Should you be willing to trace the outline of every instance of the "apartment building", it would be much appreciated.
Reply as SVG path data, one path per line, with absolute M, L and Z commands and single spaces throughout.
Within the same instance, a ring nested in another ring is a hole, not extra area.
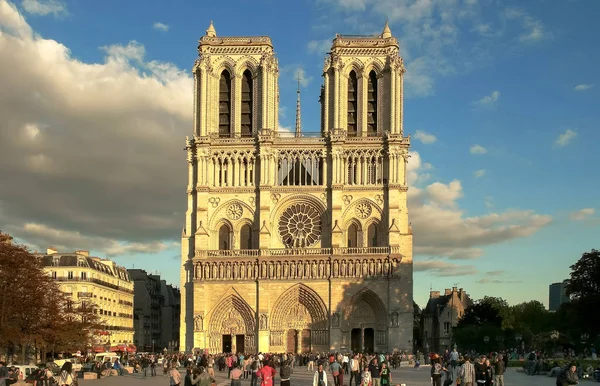
M 95 306 L 95 311 L 100 317 L 102 329 L 93 333 L 93 347 L 89 347 L 94 351 L 104 351 L 108 348 L 113 351 L 135 351 L 137 347 L 133 346 L 133 308 L 134 296 L 133 283 L 126 269 L 107 259 L 90 256 L 89 251 L 83 250 L 67 253 L 63 253 L 53 248 L 48 248 L 46 254 L 35 254 L 43 260 L 45 269 L 52 278 L 58 282 L 61 291 L 67 294 L 72 301 L 77 303 L 89 302 Z

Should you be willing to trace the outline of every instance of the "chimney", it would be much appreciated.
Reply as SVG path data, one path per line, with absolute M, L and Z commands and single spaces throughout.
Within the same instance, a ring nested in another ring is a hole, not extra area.
M 440 296 L 440 291 L 430 291 L 430 298 L 439 298 Z
M 462 301 L 466 300 L 465 299 L 466 292 L 462 289 L 464 288 L 460 288 L 459 293 L 459 299 Z
M 452 294 L 452 290 L 450 289 L 445 289 L 445 296 L 451 295 Z
M 90 250 L 78 250 L 74 252 L 77 254 L 82 255 L 88 257 L 89 257 L 90 252 L 88 251 Z
M 46 254 L 51 255 L 49 254 L 54 254 L 58 253 L 58 250 L 51 246 L 47 248 L 47 250 Z

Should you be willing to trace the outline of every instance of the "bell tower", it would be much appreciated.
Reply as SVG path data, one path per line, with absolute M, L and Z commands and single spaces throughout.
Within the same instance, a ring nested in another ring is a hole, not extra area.
M 381 136 L 385 133 L 402 135 L 403 81 L 404 68 L 402 59 L 399 55 L 399 44 L 386 23 L 382 34 L 373 36 L 336 35 L 329 55 L 326 59 L 323 71 L 324 81 L 321 98 L 322 104 L 322 129 L 325 133 L 342 129 L 348 137 L 364 137 Z
M 193 68 L 194 80 L 194 121 L 195 135 L 199 137 L 251 137 L 262 129 L 270 129 L 276 131 L 278 126 L 278 67 L 270 37 L 265 36 L 249 37 L 218 37 L 212 21 L 205 35 L 199 41 L 199 56 Z

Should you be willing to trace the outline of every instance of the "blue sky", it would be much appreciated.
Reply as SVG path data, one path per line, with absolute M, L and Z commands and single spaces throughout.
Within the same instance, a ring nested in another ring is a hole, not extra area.
M 0 98 L 0 171 L 7 178 L 0 186 L 0 228 L 39 250 L 51 245 L 69 250 L 90 248 L 99 256 L 110 256 L 123 265 L 161 272 L 166 279 L 177 284 L 179 268 L 179 236 L 184 217 L 186 173 L 182 149 L 184 136 L 191 134 L 191 68 L 196 57 L 197 41 L 213 19 L 218 35 L 270 35 L 280 64 L 281 127 L 293 127 L 297 76 L 301 76 L 304 131 L 319 130 L 318 96 L 323 61 L 334 34 L 380 34 L 386 19 L 400 43 L 407 70 L 405 82 L 405 133 L 412 136 L 410 215 L 415 233 L 415 300 L 424 307 L 430 286 L 439 291 L 456 283 L 476 298 L 488 295 L 505 297 L 511 304 L 535 298 L 548 304 L 548 284 L 568 277 L 569 267 L 585 251 L 599 247 L 600 209 L 596 147 L 600 140 L 600 79 L 597 71 L 600 3 L 592 0 L 477 1 L 473 0 L 305 0 L 294 2 L 267 0 L 218 2 L 114 1 L 93 2 L 28 0 L 13 2 L 0 1 L 0 86 L 5 90 Z

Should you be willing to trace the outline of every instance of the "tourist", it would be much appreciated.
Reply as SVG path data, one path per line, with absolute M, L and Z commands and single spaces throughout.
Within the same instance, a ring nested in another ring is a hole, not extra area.
M 465 355 L 464 359 L 465 361 L 461 367 L 459 373 L 461 380 L 461 385 L 466 386 L 474 386 L 473 384 L 476 378 L 476 374 L 474 365 L 470 361 L 470 357 Z
M 495 375 L 494 371 L 494 367 L 491 366 L 489 359 L 486 359 L 483 364 L 483 368 L 485 369 L 485 386 L 492 386 L 494 382 Z
M 342 367 L 338 361 L 336 360 L 332 360 L 334 361 L 330 362 L 329 369 L 331 371 L 333 378 L 334 382 L 334 386 L 342 386 L 343 384 L 343 380 L 342 382 L 341 377 L 343 377 L 343 371 Z
M 62 367 L 60 373 L 59 381 L 58 382 L 59 386 L 70 386 L 74 384 L 74 379 L 72 375 L 72 363 L 70 362 L 65 362 Z
M 240 378 L 242 377 L 243 373 L 240 367 L 241 366 L 235 366 L 230 372 L 229 377 L 231 380 L 231 386 L 241 386 L 241 382 Z
M 273 379 L 276 375 L 276 371 L 274 367 L 274 363 L 271 361 L 267 362 L 265 359 L 265 361 L 262 368 L 257 372 L 257 376 L 261 378 L 261 386 L 273 386 Z
M 392 381 L 392 378 L 390 370 L 385 362 L 381 364 L 380 378 L 381 380 L 381 386 L 390 386 Z
M 313 380 L 313 386 L 327 386 L 327 374 L 323 367 L 323 363 L 319 363 L 318 368 L 314 375 Z
M 361 378 L 361 386 L 372 386 L 371 372 L 370 371 L 368 366 L 365 366 Z
M 442 359 L 441 357 L 437 356 L 434 358 L 432 358 L 431 375 L 431 379 L 433 386 L 442 386 L 442 376 L 445 369 L 444 368 L 441 363 Z
M 360 362 L 359 355 L 357 354 L 356 353 L 352 359 L 350 359 L 350 366 L 351 370 L 350 377 L 350 381 L 348 386 L 353 386 L 353 381 L 354 379 L 354 384 L 355 386 L 359 386 L 360 382 Z
M 378 362 L 378 358 L 374 357 L 370 365 L 369 366 L 369 370 L 371 373 L 371 381 L 373 386 L 380 386 L 380 366 Z
M 496 357 L 496 358 L 494 362 L 494 386 L 504 386 L 504 374 L 506 367 L 505 368 L 504 356 L 500 354 Z
M 579 378 L 577 374 L 577 368 L 575 363 L 571 363 L 561 372 L 557 378 L 556 385 L 559 386 L 575 385 L 579 383 Z
M 175 363 L 174 363 L 169 367 L 169 371 L 168 374 L 170 378 L 170 386 L 180 386 L 181 380 L 181 375 L 177 369 Z
M 290 386 L 290 380 L 292 367 L 292 361 L 294 360 L 288 359 L 283 362 L 283 363 L 280 368 L 280 380 L 281 378 L 280 385 L 283 386 Z

